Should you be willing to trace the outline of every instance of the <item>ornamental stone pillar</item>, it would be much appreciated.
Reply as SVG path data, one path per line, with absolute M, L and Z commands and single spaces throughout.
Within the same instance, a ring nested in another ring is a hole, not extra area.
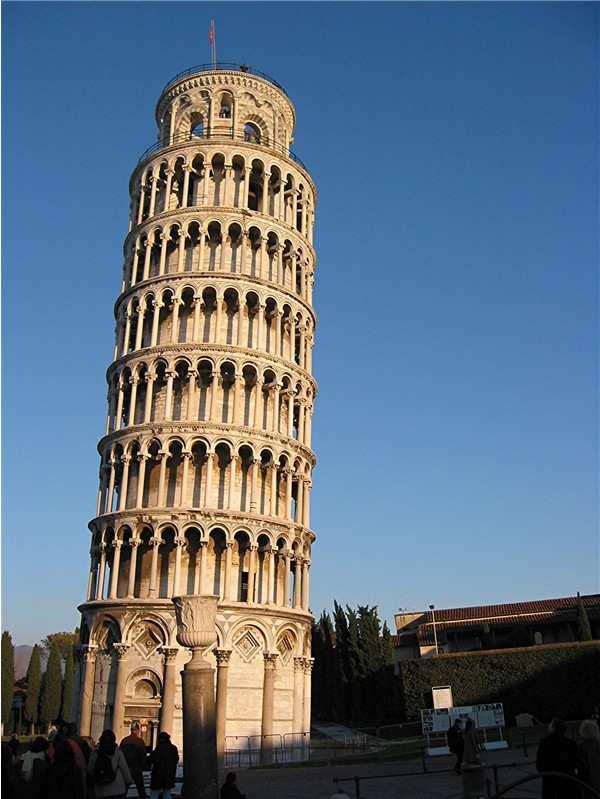
M 173 598 L 177 620 L 177 639 L 180 645 L 192 649 L 192 658 L 184 667 L 182 674 L 184 776 L 183 790 L 185 797 L 202 797 L 206 799 L 217 799 L 216 713 L 214 687 L 214 667 L 206 658 L 206 654 L 216 642 L 217 638 L 215 623 L 218 597 L 206 595 L 201 596 L 182 596 Z
M 272 761 L 274 702 L 274 680 L 278 654 L 265 652 L 264 655 L 264 668 L 263 689 L 262 712 L 261 734 L 262 738 L 261 759 L 262 763 L 270 763 Z
M 130 647 L 128 644 L 120 643 L 114 643 L 113 648 L 117 655 L 117 663 L 116 680 L 112 719 L 112 728 L 118 741 L 121 741 L 123 730 L 123 701 L 125 685 L 127 674 L 126 656 Z
M 171 736 L 173 732 L 173 723 L 176 689 L 176 660 L 179 650 L 177 647 L 162 647 L 161 651 L 164 656 L 163 692 L 160 719 L 160 732 L 168 732 Z
M 95 675 L 96 652 L 97 648 L 95 645 L 82 646 L 83 662 L 83 672 L 81 696 L 80 706 L 81 710 L 79 727 L 81 736 L 90 737 Z
M 219 763 L 223 762 L 225 749 L 226 735 L 227 704 L 228 676 L 229 663 L 232 650 L 217 649 L 214 651 L 217 663 L 216 713 L 217 747 L 217 754 Z

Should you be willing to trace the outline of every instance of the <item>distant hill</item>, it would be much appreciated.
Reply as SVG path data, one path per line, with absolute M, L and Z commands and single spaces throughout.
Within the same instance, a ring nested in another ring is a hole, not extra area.
M 18 680 L 26 676 L 27 670 L 33 649 L 33 646 L 29 645 L 17 645 L 14 649 L 15 680 Z M 47 658 L 46 652 L 41 648 L 41 661 L 42 671 L 44 671 Z

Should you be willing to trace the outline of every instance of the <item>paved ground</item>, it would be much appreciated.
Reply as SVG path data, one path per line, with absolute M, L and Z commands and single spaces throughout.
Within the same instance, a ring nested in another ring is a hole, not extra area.
M 360 799 L 458 799 L 463 796 L 462 778 L 451 772 L 443 771 L 452 767 L 453 757 L 439 757 L 427 761 L 428 772 L 423 774 L 421 760 L 403 760 L 379 764 L 347 765 L 239 770 L 238 783 L 241 790 L 250 799 L 329 799 L 337 790 L 334 779 L 388 775 L 407 775 L 374 780 L 364 780 L 360 786 Z M 503 750 L 484 753 L 484 760 L 488 767 L 486 774 L 493 788 L 493 764 L 498 766 L 499 785 L 503 786 L 526 775 L 535 773 L 534 767 L 528 764 L 522 753 L 516 750 Z M 534 799 L 541 796 L 541 784 L 536 781 L 508 794 L 506 799 Z M 354 781 L 339 783 L 352 799 L 356 796 Z M 128 797 L 137 796 L 134 788 L 129 791 Z M 535 752 L 529 752 L 529 760 L 535 756 Z M 510 767 L 501 764 L 517 764 Z
M 360 788 L 360 799 L 457 799 L 462 796 L 462 778 L 452 773 L 438 773 L 442 769 L 451 767 L 453 760 L 449 758 L 436 758 L 434 762 L 429 761 L 428 766 L 433 771 L 423 774 L 421 762 L 404 760 L 382 764 L 376 764 L 261 770 L 240 771 L 238 777 L 240 788 L 251 799 L 329 799 L 337 789 L 334 778 L 371 776 L 418 773 L 411 776 L 394 777 L 362 782 Z M 521 752 L 506 751 L 485 753 L 485 764 L 519 763 L 516 767 L 498 769 L 500 785 L 505 785 L 527 774 L 535 773 L 534 766 L 528 766 Z M 540 782 L 535 782 L 527 785 L 517 793 L 512 791 L 507 797 L 541 797 Z M 352 797 L 356 796 L 353 782 L 338 783 Z M 493 783 L 493 771 L 488 769 L 487 776 Z

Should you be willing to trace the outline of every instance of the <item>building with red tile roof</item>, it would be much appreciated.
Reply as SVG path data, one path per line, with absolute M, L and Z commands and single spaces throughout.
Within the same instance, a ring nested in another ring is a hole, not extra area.
M 438 653 L 474 651 L 574 641 L 578 640 L 578 596 L 482 606 L 436 609 L 417 612 L 400 612 L 395 614 L 396 634 L 393 638 L 397 660 L 409 658 L 424 657 L 436 654 L 436 639 Z M 593 638 L 600 639 L 600 593 L 580 596 L 589 620 Z

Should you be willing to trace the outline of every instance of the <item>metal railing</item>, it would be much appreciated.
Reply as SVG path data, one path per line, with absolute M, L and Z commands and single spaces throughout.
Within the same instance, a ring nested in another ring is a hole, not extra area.
M 291 159 L 306 171 L 308 170 L 305 164 L 294 152 L 280 144 L 269 140 L 264 140 L 248 134 L 236 134 L 233 127 L 225 130 L 207 131 L 200 134 L 192 133 L 178 134 L 160 139 L 144 151 L 138 160 L 138 165 L 157 152 L 168 147 L 179 144 L 196 141 L 201 142 L 206 139 L 216 139 L 241 142 L 254 145 L 275 151 Z
M 550 777 L 562 780 L 566 783 L 579 789 L 579 793 L 572 793 L 573 797 L 583 798 L 592 797 L 600 797 L 600 793 L 591 786 L 579 779 L 561 772 L 544 772 L 524 775 L 504 786 L 500 786 L 499 773 L 500 769 L 518 769 L 528 766 L 535 766 L 535 761 L 522 761 L 513 763 L 483 764 L 473 769 L 482 772 L 482 782 L 481 789 L 485 790 L 485 795 L 491 799 L 498 799 L 505 796 L 509 799 L 518 799 L 515 794 L 509 797 L 510 791 L 524 784 Z M 427 776 L 435 776 L 447 773 L 455 773 L 454 768 L 442 769 L 435 769 L 427 772 L 424 767 L 424 771 L 418 771 L 379 775 L 343 777 L 333 779 L 334 784 L 353 782 L 354 786 L 355 799 L 361 799 L 361 784 L 366 781 L 407 777 Z M 490 777 L 485 777 L 485 771 L 491 771 Z
M 256 69 L 248 65 L 228 62 L 219 62 L 215 64 L 202 64 L 185 69 L 176 75 L 167 82 L 161 91 L 161 95 L 184 77 L 202 72 L 207 72 L 223 70 L 230 71 L 235 71 L 256 76 L 268 81 L 279 89 L 288 96 L 286 91 L 283 86 L 267 74 Z
M 342 743 L 333 741 L 328 745 L 323 741 L 311 742 L 310 733 L 292 733 L 283 735 L 275 734 L 268 736 L 257 735 L 253 736 L 226 736 L 223 765 L 228 768 L 247 768 L 253 766 L 319 760 L 331 760 L 341 755 L 366 751 L 369 747 L 365 736 L 353 736 Z

